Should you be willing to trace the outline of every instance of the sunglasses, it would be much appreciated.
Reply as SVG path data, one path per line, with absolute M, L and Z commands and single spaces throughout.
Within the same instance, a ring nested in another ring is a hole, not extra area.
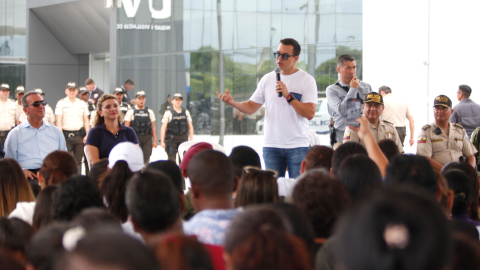
M 41 105 L 39 104 L 42 104 L 42 106 L 46 106 L 47 105 L 47 101 L 45 100 L 41 100 L 43 101 L 36 101 L 30 104 L 24 106 L 24 107 L 28 107 L 28 106 L 32 105 L 37 108 Z
M 258 171 L 272 174 L 275 177 L 273 178 L 277 178 L 278 174 L 278 172 L 274 170 L 269 169 L 263 170 L 261 168 L 254 166 L 246 166 L 243 168 L 244 172 L 245 173 L 249 173 L 253 171 Z
M 288 60 L 289 57 L 294 57 L 297 55 L 288 55 L 287 53 L 281 54 L 277 52 L 273 53 L 275 58 L 278 59 L 279 59 L 280 55 L 281 56 L 283 60 Z

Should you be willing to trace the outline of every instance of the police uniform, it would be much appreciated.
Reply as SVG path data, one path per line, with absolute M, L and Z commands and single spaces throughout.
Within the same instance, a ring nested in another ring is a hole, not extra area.
M 453 161 L 460 161 L 460 156 L 469 156 L 475 154 L 477 151 L 471 142 L 468 140 L 465 129 L 459 124 L 449 123 L 449 132 L 448 137 L 434 122 L 430 124 L 423 126 L 418 137 L 417 144 L 417 154 L 420 155 L 429 157 L 443 165 Z M 451 108 L 451 102 L 449 98 L 445 96 L 440 96 L 435 99 L 434 105 L 440 105 Z M 442 104 L 450 104 L 447 106 Z
M 16 121 L 18 122 L 22 113 L 23 113 L 23 107 L 20 99 L 19 101 L 17 97 L 16 106 Z M 25 88 L 24 87 L 20 85 L 19 87 L 18 85 L 15 91 L 15 95 L 22 94 L 26 93 L 25 92 Z
M 132 109 L 132 108 L 129 103 L 123 101 L 123 97 L 122 100 L 119 104 L 119 108 L 123 116 L 125 117 L 127 112 Z M 113 94 L 115 96 L 117 95 L 115 94 L 122 93 L 123 95 L 123 89 L 119 87 L 118 87 L 114 89 Z M 124 124 L 125 118 L 122 123 L 120 124 Z
M 62 127 L 64 135 L 66 140 L 67 150 L 74 155 L 74 156 L 80 169 L 81 167 L 81 162 L 84 155 L 84 149 L 83 139 L 86 135 L 86 132 L 84 128 L 84 117 L 89 116 L 89 112 L 87 103 L 80 99 L 76 98 L 74 102 L 69 101 L 68 96 L 58 101 L 56 106 L 55 115 L 59 115 L 62 116 Z M 69 83 L 66 88 L 77 88 L 73 85 L 76 83 L 71 84 Z
M 182 107 L 180 112 L 175 111 L 172 106 L 167 109 L 162 119 L 162 123 L 168 123 L 167 127 L 164 141 L 166 146 L 166 150 L 169 160 L 176 161 L 176 154 L 178 151 L 178 146 L 182 143 L 188 140 L 189 132 L 188 123 L 192 121 L 189 111 Z M 172 97 L 175 99 L 179 97 L 181 98 L 181 94 L 176 94 Z
M 2 144 L 3 146 L 9 132 L 15 127 L 16 122 L 16 102 L 13 101 L 9 99 L 8 98 L 6 102 L 1 102 L 0 100 L 0 137 Z M 1 89 L 10 89 L 8 84 L 1 84 Z
M 136 132 L 139 144 L 143 151 L 145 164 L 148 164 L 150 161 L 150 157 L 152 153 L 152 147 L 153 149 L 152 140 L 153 136 L 152 131 L 152 124 L 156 119 L 153 111 L 147 107 L 140 109 L 136 106 L 126 112 L 125 117 L 125 121 L 130 122 L 130 126 Z M 136 94 L 135 98 L 141 96 L 145 96 L 145 91 L 141 91 Z

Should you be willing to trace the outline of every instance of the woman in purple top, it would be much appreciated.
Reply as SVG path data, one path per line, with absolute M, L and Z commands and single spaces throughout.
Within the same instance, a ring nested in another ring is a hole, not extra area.
M 98 100 L 96 113 L 94 117 L 94 127 L 91 128 L 87 136 L 85 149 L 86 155 L 90 164 L 91 165 L 104 158 L 108 158 L 110 152 L 115 145 L 121 142 L 128 141 L 138 145 L 138 139 L 134 130 L 121 124 L 123 116 L 120 112 L 116 98 L 112 95 L 104 95 Z

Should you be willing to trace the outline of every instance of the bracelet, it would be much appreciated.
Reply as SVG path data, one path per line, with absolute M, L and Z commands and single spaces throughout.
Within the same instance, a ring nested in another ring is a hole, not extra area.
M 287 100 L 290 99 L 291 95 L 290 92 L 289 94 L 286 98 Z
M 294 95 L 289 94 L 289 96 L 287 98 L 287 102 L 290 103 L 294 100 L 296 99 Z

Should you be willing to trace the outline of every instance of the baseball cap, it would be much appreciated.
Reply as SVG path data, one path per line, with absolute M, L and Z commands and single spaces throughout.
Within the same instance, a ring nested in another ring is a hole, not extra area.
M 186 171 L 188 167 L 188 165 L 191 159 L 194 156 L 198 153 L 204 150 L 213 150 L 213 148 L 211 144 L 203 142 L 198 143 L 190 147 L 184 155 L 181 164 L 180 168 L 182 171 Z
M 182 98 L 183 101 L 183 98 L 181 94 L 179 93 L 175 93 L 172 98 L 172 100 L 174 100 L 178 98 Z
M 145 91 L 141 90 L 142 91 L 138 91 L 135 95 L 135 99 L 136 98 L 143 96 L 147 96 L 146 95 Z
M 434 107 L 438 105 L 451 108 L 452 106 L 452 101 L 448 98 L 449 97 L 444 95 L 440 95 L 436 97 L 434 101 Z
M 68 82 L 66 86 L 67 89 L 71 89 L 72 88 L 77 89 L 77 86 L 75 82 Z
M 123 142 L 116 145 L 111 151 L 108 158 L 108 166 L 111 170 L 117 162 L 122 160 L 127 162 L 129 169 L 133 172 L 137 172 L 142 170 L 144 166 L 144 159 L 142 149 L 137 145 L 136 145 L 131 142 Z
M 10 89 L 9 85 L 7 84 L 1 84 L 0 88 L 1 86 L 1 89 Z
M 364 103 L 371 103 L 369 102 L 377 103 L 383 105 L 384 105 L 383 101 L 383 97 L 378 93 L 374 92 L 370 92 L 366 97 Z
M 24 86 L 21 85 L 17 86 L 17 87 L 15 91 L 15 94 L 24 93 L 25 93 L 25 89 Z
M 119 93 L 123 93 L 123 89 L 120 87 L 116 87 L 113 92 L 114 95 Z
M 35 89 L 32 91 L 43 96 L 44 95 L 44 91 L 43 93 L 42 89 L 39 88 Z
M 79 88 L 79 95 L 82 95 L 88 93 L 88 91 L 86 87 L 84 86 L 80 87 Z

